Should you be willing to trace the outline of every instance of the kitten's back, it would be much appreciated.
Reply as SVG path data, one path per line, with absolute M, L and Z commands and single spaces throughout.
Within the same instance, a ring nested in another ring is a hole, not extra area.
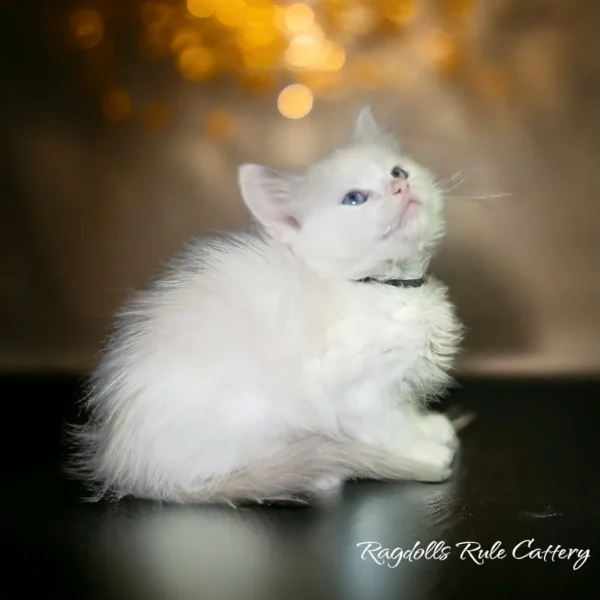
M 318 323 L 319 295 L 317 280 L 280 244 L 250 233 L 193 242 L 169 267 L 165 275 L 147 291 L 137 294 L 122 311 L 115 331 L 93 375 L 93 383 L 86 404 L 92 418 L 84 429 L 75 433 L 79 451 L 74 460 L 92 481 L 105 482 L 106 489 L 129 489 L 133 481 L 139 487 L 131 492 L 143 494 L 144 481 L 152 481 L 147 464 L 172 474 L 176 481 L 184 477 L 202 478 L 239 460 L 237 449 L 249 430 L 260 439 L 260 420 L 271 411 L 270 403 L 280 404 L 291 388 L 302 386 L 300 362 L 320 340 L 323 332 L 309 323 Z M 210 437 L 226 431 L 229 439 L 221 440 L 218 454 L 212 457 L 215 440 Z M 200 465 L 197 452 L 212 458 Z M 289 405 L 290 418 L 301 407 Z M 202 428 L 201 423 L 211 423 L 209 429 Z

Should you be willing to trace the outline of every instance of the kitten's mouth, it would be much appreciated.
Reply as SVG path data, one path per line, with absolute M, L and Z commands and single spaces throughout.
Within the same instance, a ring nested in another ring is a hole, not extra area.
M 409 193 L 401 198 L 401 205 L 398 213 L 383 237 L 387 238 L 406 225 L 419 209 L 421 203 L 418 198 L 409 192 Z
M 406 196 L 402 198 L 402 207 L 400 211 L 400 216 L 399 227 L 402 227 L 415 213 L 418 209 L 420 207 L 421 203 L 417 197 L 410 192 Z

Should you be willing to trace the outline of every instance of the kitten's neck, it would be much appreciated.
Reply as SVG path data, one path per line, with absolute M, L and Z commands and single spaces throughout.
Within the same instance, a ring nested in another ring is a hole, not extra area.
M 388 261 L 375 270 L 365 276 L 375 279 L 417 280 L 425 276 L 429 261 L 426 261 L 421 258 L 414 258 L 400 261 Z
M 366 279 L 387 280 L 393 279 L 398 280 L 417 280 L 425 277 L 430 260 L 430 253 L 416 253 L 413 257 L 395 260 L 383 260 L 378 264 L 374 265 L 372 261 L 366 261 L 361 265 L 343 256 L 336 264 L 331 261 L 322 262 L 319 256 L 312 253 L 300 252 L 296 248 L 292 248 L 293 244 L 286 240 L 279 240 L 273 236 L 267 235 L 264 239 L 270 244 L 283 248 L 310 270 L 325 278 L 344 279 L 354 281 Z

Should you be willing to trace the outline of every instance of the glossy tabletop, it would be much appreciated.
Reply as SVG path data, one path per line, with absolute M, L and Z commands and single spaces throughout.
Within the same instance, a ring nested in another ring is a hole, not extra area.
M 267 600 L 285 597 L 358 599 L 499 597 L 591 597 L 599 588 L 594 572 L 600 545 L 600 488 L 597 463 L 600 447 L 597 425 L 600 416 L 599 385 L 589 382 L 512 382 L 466 381 L 450 395 L 446 406 L 459 405 L 475 411 L 478 417 L 463 434 L 463 444 L 454 479 L 443 484 L 357 482 L 347 486 L 341 499 L 328 507 L 187 507 L 162 505 L 130 499 L 117 504 L 80 502 L 81 489 L 61 475 L 60 466 L 66 452 L 62 436 L 62 422 L 76 418 L 75 401 L 80 393 L 80 381 L 72 377 L 1 377 L 0 388 L 5 414 L 2 545 L 5 549 L 5 570 L 14 583 L 5 598 L 54 595 L 65 598 L 184 600 L 193 598 Z

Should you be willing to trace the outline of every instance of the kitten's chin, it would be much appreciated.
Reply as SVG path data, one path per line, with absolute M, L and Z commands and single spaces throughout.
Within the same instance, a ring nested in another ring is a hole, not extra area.
M 417 199 L 413 197 L 410 197 L 405 207 L 401 218 L 401 222 L 400 226 L 412 220 L 421 212 L 423 208 L 421 202 Z
M 425 217 L 424 213 L 424 208 L 422 204 L 416 197 L 411 196 L 406 199 L 398 213 L 384 233 L 382 237 L 385 240 L 395 236 L 397 234 L 413 237 L 414 234 L 418 235 L 420 229 L 419 222 Z

